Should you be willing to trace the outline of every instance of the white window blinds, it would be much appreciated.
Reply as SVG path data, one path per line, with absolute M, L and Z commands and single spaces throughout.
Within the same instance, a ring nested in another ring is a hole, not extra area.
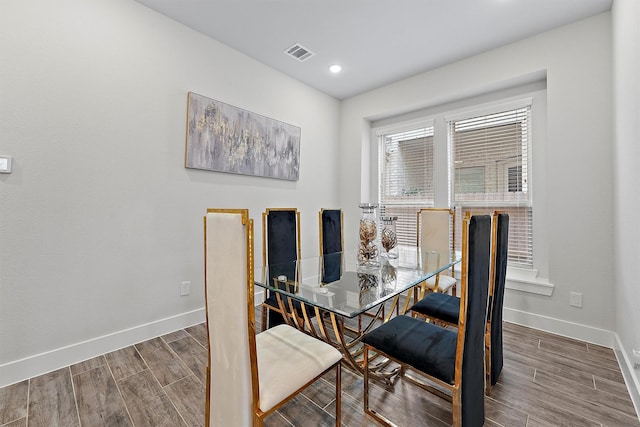
M 428 126 L 406 131 L 379 135 L 379 216 L 398 216 L 396 224 L 399 244 L 416 245 L 416 214 L 420 208 L 433 205 L 434 196 L 433 179 L 433 126 Z
M 504 211 L 510 214 L 509 250 L 509 265 L 527 268 L 533 268 L 532 211 L 528 175 L 528 154 L 531 141 L 530 125 L 531 121 L 531 108 L 528 106 L 497 113 L 449 121 L 449 145 L 453 166 L 451 170 L 451 179 L 453 191 L 453 205 L 457 208 L 456 216 L 460 224 L 466 210 L 475 213 L 491 212 L 495 210 Z

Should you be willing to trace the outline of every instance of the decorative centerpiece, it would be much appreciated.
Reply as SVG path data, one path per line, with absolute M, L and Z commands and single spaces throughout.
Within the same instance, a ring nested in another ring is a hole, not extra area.
M 359 229 L 360 242 L 358 252 L 358 265 L 366 267 L 375 267 L 379 266 L 378 256 L 377 235 L 377 222 L 375 210 L 378 206 L 374 204 L 364 203 L 359 205 L 362 210 Z
M 383 226 L 382 225 L 381 240 L 381 245 L 384 251 L 382 255 L 388 258 L 398 258 L 397 242 L 396 223 L 398 217 L 385 216 L 381 218 Z

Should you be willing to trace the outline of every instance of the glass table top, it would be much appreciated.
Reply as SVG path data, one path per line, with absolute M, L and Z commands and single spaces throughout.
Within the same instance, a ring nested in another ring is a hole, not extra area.
M 254 274 L 255 285 L 296 299 L 305 303 L 349 318 L 353 318 L 374 307 L 406 291 L 438 273 L 448 269 L 461 260 L 461 254 L 457 252 L 453 254 L 422 250 L 413 246 L 398 246 L 398 257 L 394 259 L 380 257 L 378 265 L 360 266 L 357 262 L 357 251 L 341 252 L 256 268 Z

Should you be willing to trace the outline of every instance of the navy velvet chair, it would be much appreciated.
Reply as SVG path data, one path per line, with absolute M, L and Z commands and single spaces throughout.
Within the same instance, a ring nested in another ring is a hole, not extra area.
M 343 253 L 344 243 L 343 220 L 343 212 L 339 209 L 321 209 L 319 213 L 319 237 L 320 247 L 322 283 L 330 283 L 338 280 L 342 277 L 344 260 Z M 345 328 L 354 332 L 360 333 L 362 329 L 362 317 L 359 315 L 357 328 L 345 324 Z M 380 313 L 380 320 L 384 319 L 385 313 L 385 308 L 383 307 Z M 376 315 L 366 311 L 363 315 L 372 317 Z
M 366 413 L 385 425 L 392 425 L 388 419 L 369 406 L 369 382 L 368 367 L 371 352 L 398 363 L 406 370 L 414 371 L 426 379 L 427 383 L 414 379 L 410 381 L 452 402 L 453 425 L 468 427 L 482 426 L 484 422 L 485 346 L 484 342 L 491 256 L 491 216 L 483 215 L 464 219 L 462 229 L 462 271 L 460 287 L 460 317 L 457 330 L 447 329 L 411 316 L 397 316 L 364 336 L 364 408 Z M 449 394 L 441 392 L 440 388 L 448 390 Z
M 263 266 L 269 266 L 269 277 L 274 278 L 285 276 L 289 279 L 294 279 L 296 275 L 296 260 L 300 259 L 300 215 L 296 208 L 271 208 L 262 213 Z M 262 330 L 284 323 L 284 313 L 280 310 L 275 293 L 265 290 L 265 299 L 262 305 Z M 301 304 L 295 300 L 295 304 Z
M 343 233 L 343 214 L 341 209 L 321 209 L 319 213 L 319 237 L 321 261 L 322 283 L 330 283 L 339 280 L 342 275 L 342 271 Z
M 499 213 L 497 216 L 497 227 L 494 252 L 495 256 L 494 268 L 492 274 L 493 282 L 490 297 L 488 318 L 487 325 L 487 342 L 490 346 L 487 352 L 487 374 L 488 378 L 487 393 L 490 393 L 491 386 L 496 384 L 502 370 L 503 364 L 503 307 L 508 257 L 509 216 L 505 213 Z
M 503 306 L 508 255 L 509 217 L 507 213 L 501 213 L 495 212 L 492 217 L 492 242 L 491 271 L 489 294 L 489 304 L 486 329 L 486 367 L 487 377 L 486 392 L 490 395 L 491 387 L 497 383 L 503 364 L 503 341 L 502 336 Z M 457 325 L 460 311 L 460 299 L 449 295 L 432 293 L 427 295 L 410 309 L 413 314 L 445 323 L 451 325 Z

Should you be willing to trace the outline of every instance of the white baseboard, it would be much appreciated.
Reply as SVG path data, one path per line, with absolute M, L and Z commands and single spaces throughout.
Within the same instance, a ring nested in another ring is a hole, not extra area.
M 615 343 L 614 350 L 620 366 L 626 384 L 628 389 L 636 411 L 640 420 L 640 379 L 638 375 L 638 370 L 634 369 L 634 362 L 630 360 L 627 356 L 628 353 L 622 344 L 618 334 L 615 334 Z
M 5 386 L 67 366 L 159 336 L 205 321 L 205 309 L 201 308 L 190 312 L 184 313 L 116 332 L 92 339 L 13 361 L 0 365 L 0 388 Z
M 604 346 L 610 348 L 614 348 L 615 333 L 610 331 L 572 322 L 532 313 L 504 307 L 503 318 L 506 321 L 530 327 L 563 336 Z

